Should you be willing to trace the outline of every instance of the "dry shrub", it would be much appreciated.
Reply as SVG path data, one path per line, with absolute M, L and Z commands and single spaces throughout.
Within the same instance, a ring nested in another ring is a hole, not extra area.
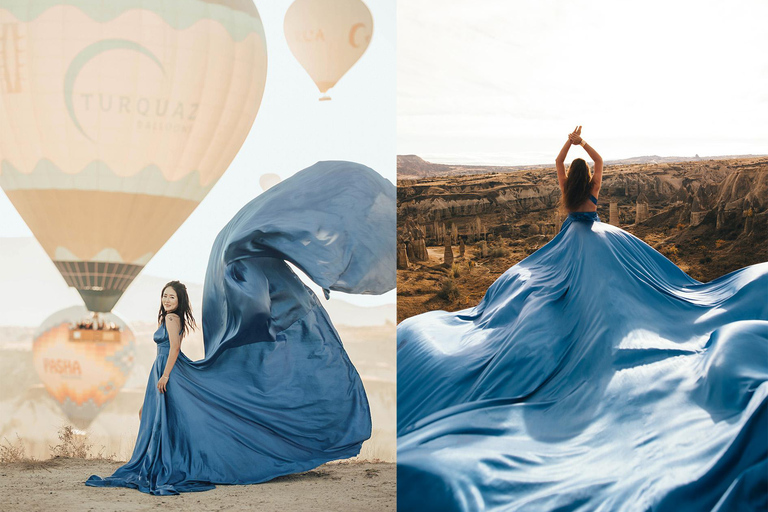
M 99 459 L 111 461 L 116 461 L 117 457 L 116 453 L 111 453 L 107 455 L 106 452 L 106 446 L 102 446 L 99 450 L 99 451 L 94 458 Z
M 508 256 L 509 252 L 505 249 L 502 247 L 495 247 L 490 250 L 489 255 L 492 258 L 497 258 L 504 257 Z
M 15 443 L 11 443 L 8 439 L 4 437 L 4 444 L 0 444 L 0 463 L 17 462 L 25 460 L 25 449 L 21 439 L 16 433 L 17 440 Z
M 0 463 L 21 462 L 25 463 L 28 469 L 43 468 L 50 467 L 55 464 L 54 458 L 60 457 L 77 458 L 95 458 L 112 461 L 116 461 L 116 453 L 106 454 L 106 448 L 104 445 L 94 457 L 90 451 L 93 445 L 88 442 L 87 435 L 76 434 L 72 426 L 67 425 L 60 428 L 58 432 L 60 443 L 55 446 L 49 446 L 52 459 L 38 460 L 33 457 L 27 458 L 22 439 L 16 434 L 17 442 L 11 443 L 6 437 L 0 445 Z
M 453 279 L 449 278 L 442 281 L 440 290 L 435 294 L 440 298 L 452 302 L 456 300 L 460 297 L 460 292 L 458 287 Z
M 87 435 L 77 435 L 71 425 L 65 425 L 59 429 L 58 434 L 60 443 L 54 446 L 50 446 L 51 454 L 52 457 L 85 458 L 89 458 L 92 444 L 88 443 Z

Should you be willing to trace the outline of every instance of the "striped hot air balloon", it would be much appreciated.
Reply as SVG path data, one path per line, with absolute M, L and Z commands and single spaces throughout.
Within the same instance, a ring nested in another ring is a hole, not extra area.
M 267 58 L 262 22 L 252 0 L 97 1 L 85 0 L 4 0 L 0 2 L 0 185 L 70 286 L 76 287 L 90 311 L 109 312 L 130 283 L 203 199 L 230 164 L 248 134 L 258 110 L 265 86 Z

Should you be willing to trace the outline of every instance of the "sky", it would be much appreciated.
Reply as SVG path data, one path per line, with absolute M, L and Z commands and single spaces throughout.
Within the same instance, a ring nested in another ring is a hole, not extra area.
M 228 169 L 187 220 L 155 255 L 143 270 L 143 274 L 203 284 L 210 252 L 216 235 L 241 208 L 260 193 L 259 179 L 262 174 L 276 173 L 283 179 L 321 160 L 349 160 L 369 166 L 394 183 L 396 170 L 396 54 L 395 3 L 388 0 L 365 0 L 374 20 L 373 34 L 368 48 L 360 59 L 329 92 L 332 101 L 317 101 L 321 95 L 313 82 L 289 50 L 283 32 L 283 19 L 291 1 L 255 0 L 264 26 L 268 57 L 266 85 L 260 108 L 246 141 Z M 3 237 L 29 237 L 33 235 L 4 192 L 0 189 L 0 245 Z M 372 306 L 395 303 L 395 290 L 380 296 L 347 296 L 337 292 L 335 296 L 361 306 Z
M 582 124 L 582 135 L 606 160 L 648 155 L 670 156 L 768 154 L 768 32 L 763 25 L 768 16 L 768 3 L 763 0 L 738 0 L 730 2 L 703 0 L 620 2 L 605 0 L 412 0 L 397 2 L 397 154 L 416 154 L 432 162 L 509 165 L 547 163 L 553 161 L 572 129 Z

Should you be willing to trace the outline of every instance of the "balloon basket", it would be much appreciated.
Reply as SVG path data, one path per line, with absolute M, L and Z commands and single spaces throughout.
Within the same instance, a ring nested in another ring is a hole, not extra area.
M 319 101 L 330 101 L 331 99 L 331 97 L 327 95 L 325 95 L 321 97 L 320 96 Z

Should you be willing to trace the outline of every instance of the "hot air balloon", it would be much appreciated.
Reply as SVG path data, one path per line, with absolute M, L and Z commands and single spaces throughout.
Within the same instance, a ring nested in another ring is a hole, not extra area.
M 94 2 L 90 0 L 54 0 L 42 2 L 3 2 L 0 6 L 0 185 L 70 286 L 76 287 L 89 310 L 108 313 L 134 278 L 203 199 L 230 164 L 248 134 L 260 105 L 266 78 L 267 56 L 262 23 L 252 0 L 199 0 Z
M 265 191 L 277 184 L 280 183 L 281 179 L 279 175 L 272 173 L 265 173 L 260 176 L 259 181 L 260 186 L 264 192 Z
M 33 349 L 34 367 L 49 394 L 57 401 L 68 418 L 78 429 L 85 429 L 103 408 L 108 403 L 115 397 L 125 382 L 133 366 L 135 351 L 135 338 L 125 322 L 112 312 L 99 314 L 100 325 L 93 328 L 83 324 L 83 319 L 88 317 L 86 309 L 81 306 L 74 306 L 58 312 L 47 318 L 34 334 Z
M 288 9 L 284 22 L 284 30 L 288 45 L 294 56 L 305 69 L 323 95 L 321 101 L 330 99 L 325 93 L 353 66 L 367 49 L 373 32 L 373 22 L 370 11 L 361 0 L 296 0 Z

